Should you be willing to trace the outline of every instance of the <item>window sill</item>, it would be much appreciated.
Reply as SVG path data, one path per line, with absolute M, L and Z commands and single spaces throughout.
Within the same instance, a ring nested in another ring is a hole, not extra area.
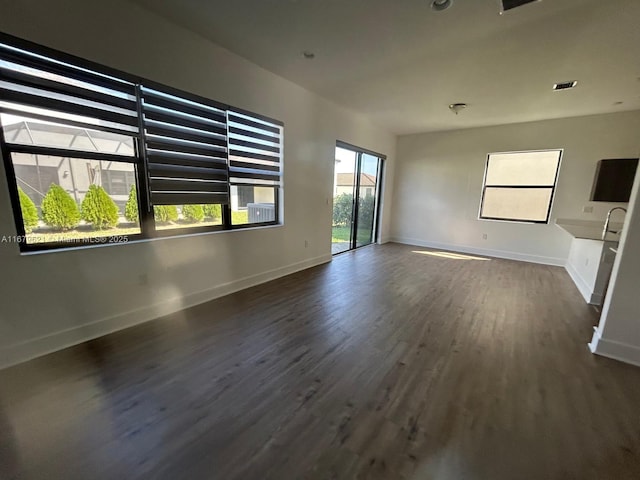
M 19 252 L 20 256 L 27 256 L 85 250 L 98 248 L 138 244 L 175 239 L 191 238 L 195 237 L 221 234 L 239 231 L 259 230 L 283 227 L 285 223 L 271 224 L 251 226 L 236 226 L 231 229 L 219 229 L 174 235 L 160 235 L 150 238 L 143 238 L 137 234 L 135 239 L 121 242 L 102 242 L 89 245 L 65 246 L 52 245 L 48 246 L 44 245 L 40 248 L 31 247 Z

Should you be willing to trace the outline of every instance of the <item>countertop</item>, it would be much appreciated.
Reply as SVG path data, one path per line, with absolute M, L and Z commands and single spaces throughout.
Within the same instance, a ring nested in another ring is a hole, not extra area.
M 602 233 L 604 225 L 604 221 L 597 221 L 574 219 L 556 219 L 556 225 L 571 235 L 575 238 L 595 240 L 602 241 Z M 614 242 L 619 242 L 620 238 L 620 234 L 623 224 L 620 222 L 610 222 L 609 229 L 619 233 L 608 233 L 604 240 Z

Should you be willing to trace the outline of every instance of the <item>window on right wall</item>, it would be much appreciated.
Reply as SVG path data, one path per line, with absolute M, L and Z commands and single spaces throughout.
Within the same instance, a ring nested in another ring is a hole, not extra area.
M 535 223 L 548 223 L 555 191 L 562 153 L 561 149 L 550 150 L 496 153 L 489 154 L 487 159 L 479 217 L 481 219 Z

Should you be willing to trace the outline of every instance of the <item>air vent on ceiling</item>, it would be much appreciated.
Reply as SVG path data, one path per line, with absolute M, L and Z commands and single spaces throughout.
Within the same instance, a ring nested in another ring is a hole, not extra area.
M 501 14 L 509 10 L 531 3 L 537 2 L 542 0 L 501 0 Z
M 563 90 L 574 88 L 577 84 L 579 82 L 575 81 L 568 81 L 566 82 L 562 82 L 554 84 L 553 89 L 554 91 L 558 91 Z

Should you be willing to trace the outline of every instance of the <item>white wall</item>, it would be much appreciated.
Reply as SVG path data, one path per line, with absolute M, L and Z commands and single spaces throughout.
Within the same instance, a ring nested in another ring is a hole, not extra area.
M 3 273 L 0 295 L 0 367 L 100 335 L 199 302 L 330 259 L 331 213 L 335 141 L 340 140 L 388 155 L 381 236 L 388 239 L 395 137 L 369 123 L 365 118 L 345 110 L 225 50 L 134 5 L 117 0 L 107 2 L 11 0 L 0 0 L 0 30 L 162 83 L 284 121 L 284 226 L 237 232 L 228 232 L 33 255 L 20 255 L 17 244 L 0 243 L 0 263 Z M 3 170 L 0 174 L 0 235 L 16 234 Z
M 609 289 L 606 296 L 599 326 L 595 331 L 590 346 L 593 352 L 640 366 L 640 302 L 638 295 L 640 288 L 640 170 L 636 175 L 634 186 L 628 212 L 626 218 L 618 251 L 614 264 Z
M 556 218 L 602 219 L 612 204 L 588 202 L 597 161 L 603 158 L 637 157 L 640 151 L 640 111 L 593 116 L 403 136 L 398 139 L 393 210 L 392 239 L 401 242 L 564 266 L 572 238 L 554 224 Z M 477 220 L 487 153 L 495 152 L 546 149 L 563 148 L 564 152 L 550 225 L 528 224 Z M 582 208 L 587 205 L 595 207 L 592 214 L 582 214 Z

